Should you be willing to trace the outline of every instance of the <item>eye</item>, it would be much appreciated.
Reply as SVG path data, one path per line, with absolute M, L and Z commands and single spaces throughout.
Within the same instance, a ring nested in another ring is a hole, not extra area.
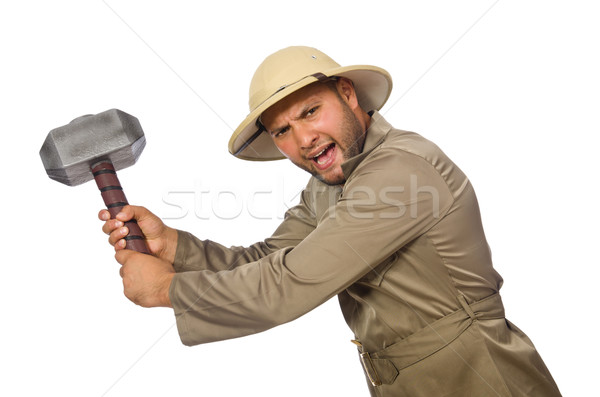
M 289 127 L 284 127 L 278 130 L 273 132 L 271 135 L 276 138 L 280 137 L 284 134 L 289 130 Z
M 310 109 L 306 112 L 306 115 L 309 116 L 313 115 L 318 109 L 318 106 L 316 106 Z

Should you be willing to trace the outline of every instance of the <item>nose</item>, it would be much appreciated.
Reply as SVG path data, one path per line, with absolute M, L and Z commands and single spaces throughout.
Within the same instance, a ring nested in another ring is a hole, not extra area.
M 301 149 L 308 149 L 314 147 L 317 143 L 319 139 L 319 135 L 317 131 L 307 126 L 303 126 L 296 129 L 295 134 L 297 143 Z

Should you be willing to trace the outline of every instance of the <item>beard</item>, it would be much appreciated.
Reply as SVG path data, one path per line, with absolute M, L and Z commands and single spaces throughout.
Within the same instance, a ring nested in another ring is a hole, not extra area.
M 340 99 L 342 105 L 343 115 L 342 121 L 339 127 L 342 132 L 340 141 L 333 140 L 329 143 L 335 144 L 335 148 L 342 154 L 342 161 L 345 161 L 361 153 L 363 149 L 364 143 L 366 138 L 366 134 L 356 115 L 352 111 L 350 107 Z M 328 169 L 324 172 L 318 169 L 312 164 L 312 159 L 307 162 L 301 163 L 294 162 L 295 165 L 308 172 L 316 178 L 328 185 L 342 185 L 346 180 L 339 165 L 335 165 Z

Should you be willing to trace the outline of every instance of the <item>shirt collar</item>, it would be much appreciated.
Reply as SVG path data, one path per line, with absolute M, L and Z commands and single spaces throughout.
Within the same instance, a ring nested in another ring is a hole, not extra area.
M 392 127 L 383 117 L 378 111 L 373 111 L 371 118 L 370 125 L 366 133 L 366 137 L 363 149 L 361 153 L 347 160 L 341 164 L 341 167 L 345 178 L 348 179 L 350 175 L 354 170 L 362 161 L 371 152 L 384 141 L 385 137 Z

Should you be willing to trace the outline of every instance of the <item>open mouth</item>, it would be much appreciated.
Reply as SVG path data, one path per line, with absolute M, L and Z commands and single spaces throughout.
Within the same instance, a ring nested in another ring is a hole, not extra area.
M 311 159 L 314 163 L 319 169 L 324 169 L 328 167 L 333 161 L 335 157 L 335 144 L 331 143 L 315 156 Z

